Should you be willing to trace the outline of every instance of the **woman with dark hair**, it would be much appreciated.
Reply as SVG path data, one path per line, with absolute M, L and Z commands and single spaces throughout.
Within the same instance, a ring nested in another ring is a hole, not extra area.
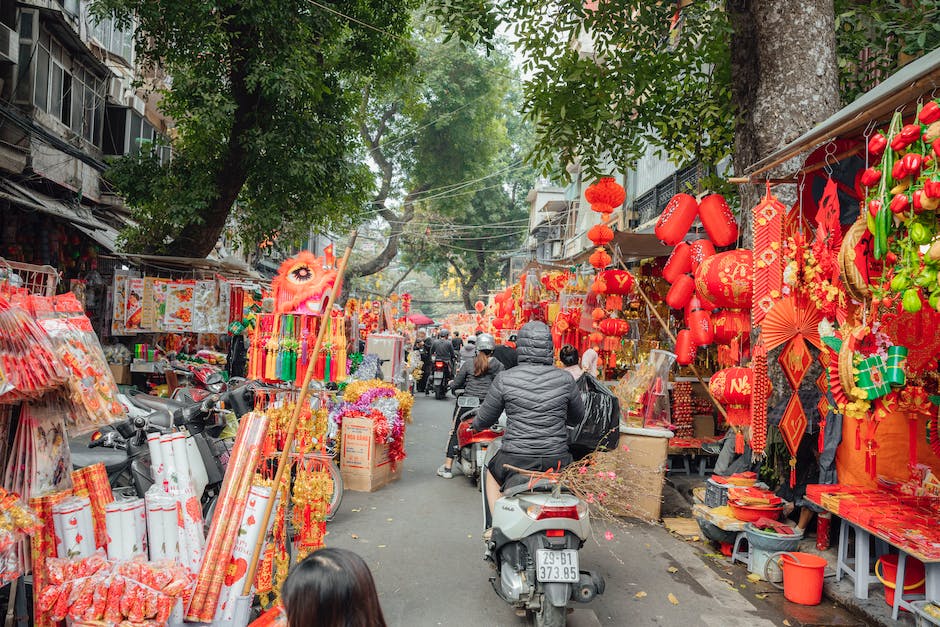
M 386 627 L 371 571 L 362 558 L 352 551 L 336 548 L 323 548 L 311 554 L 291 570 L 282 588 L 282 599 L 289 627 Z
M 485 398 L 496 375 L 505 369 L 503 364 L 493 357 L 493 352 L 496 347 L 494 336 L 487 334 L 481 334 L 476 341 L 477 354 L 473 361 L 467 361 L 462 367 L 451 385 L 453 390 L 464 389 L 463 397 L 477 398 L 481 402 Z M 471 406 L 460 406 L 460 402 L 455 408 L 453 425 L 449 436 L 444 464 L 437 469 L 437 474 L 446 479 L 453 478 L 453 461 L 459 452 L 457 430 L 464 414 L 472 408 Z
M 562 364 L 562 369 L 571 374 L 576 381 L 585 373 L 579 364 L 579 354 L 577 349 L 572 345 L 566 344 L 559 350 L 559 359 Z

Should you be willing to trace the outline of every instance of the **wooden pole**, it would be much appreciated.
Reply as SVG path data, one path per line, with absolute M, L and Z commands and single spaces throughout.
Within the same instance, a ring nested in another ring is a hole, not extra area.
M 637 289 L 647 306 L 653 313 L 661 325 L 663 329 L 675 344 L 676 338 L 670 330 L 668 325 L 659 313 L 643 289 L 638 279 L 635 283 Z M 700 384 L 703 386 L 706 392 L 715 406 L 727 421 L 728 416 L 726 411 L 723 407 L 712 394 L 704 379 L 693 364 L 690 364 L 690 368 Z
M 261 554 L 266 538 L 266 531 L 285 471 L 288 466 L 296 430 L 302 413 L 304 404 L 309 394 L 309 389 L 318 355 L 322 347 L 332 308 L 342 289 L 344 274 L 348 260 L 358 237 L 358 230 L 353 230 L 346 249 L 337 269 L 337 276 L 331 291 L 323 313 L 324 318 L 319 327 L 316 340 L 290 422 L 278 463 L 277 470 L 271 488 L 271 497 L 268 501 L 260 523 L 262 531 L 258 537 L 241 596 L 248 596 L 254 583 Z

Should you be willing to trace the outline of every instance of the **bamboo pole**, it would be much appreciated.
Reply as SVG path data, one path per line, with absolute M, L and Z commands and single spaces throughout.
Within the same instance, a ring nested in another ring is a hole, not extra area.
M 676 338 L 670 330 L 668 325 L 659 313 L 643 289 L 640 281 L 636 281 L 635 284 L 638 291 L 648 307 L 653 313 L 661 325 L 663 329 L 675 344 Z M 726 420 L 728 419 L 727 412 L 721 404 L 712 394 L 707 383 L 705 383 L 704 379 L 698 371 L 694 364 L 690 364 L 690 368 L 700 384 L 702 385 L 712 402 Z
M 358 230 L 353 230 L 346 249 L 337 269 L 337 276 L 324 309 L 324 321 L 319 327 L 316 340 L 289 426 L 278 463 L 278 467 L 271 488 L 271 495 L 278 495 L 285 471 L 288 466 L 296 430 L 304 404 L 309 394 L 309 388 L 315 368 L 316 358 L 322 347 L 327 326 L 327 318 L 331 313 L 334 304 L 342 289 L 344 275 L 348 260 L 358 237 Z M 248 596 L 254 583 L 261 554 L 266 538 L 266 532 L 276 499 L 272 496 L 267 503 L 262 518 L 259 522 L 263 531 L 259 536 L 254 549 L 241 596 Z

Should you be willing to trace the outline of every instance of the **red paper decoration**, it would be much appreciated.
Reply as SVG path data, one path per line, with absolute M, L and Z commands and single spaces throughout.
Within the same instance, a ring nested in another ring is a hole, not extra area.
M 760 344 L 755 347 L 752 361 L 753 381 L 750 433 L 751 439 L 751 448 L 755 455 L 762 455 L 766 452 L 767 432 L 767 407 L 771 389 L 767 365 L 767 352 L 764 345 Z
M 750 333 L 750 318 L 748 312 L 740 310 L 735 310 L 722 310 L 714 315 L 712 319 L 714 328 L 714 341 L 720 345 L 726 345 Z
M 790 463 L 790 483 L 791 487 L 795 486 L 795 479 L 796 457 L 799 446 L 807 427 L 807 418 L 798 394 L 794 393 L 791 397 L 778 426 L 780 432 L 791 456 Z
M 607 289 L 607 285 L 605 281 L 599 277 L 593 281 L 590 289 L 592 293 L 598 294 L 602 294 L 606 293 Z
M 715 248 L 712 242 L 707 239 L 700 239 L 690 243 L 690 251 L 692 267 L 693 271 L 700 265 L 703 260 L 716 254 Z
M 675 245 L 682 241 L 688 232 L 698 213 L 698 204 L 694 197 L 688 194 L 681 193 L 675 195 L 667 204 L 659 218 L 655 227 L 655 235 L 667 245 Z
M 599 279 L 603 281 L 606 285 L 606 293 L 611 294 L 627 295 L 631 292 L 635 281 L 631 273 L 625 270 L 614 269 L 616 270 L 605 270 L 599 274 Z
M 688 275 L 681 275 L 672 286 L 668 292 L 665 299 L 667 304 L 672 308 L 677 309 L 683 309 L 689 302 L 694 292 L 695 287 L 692 278 Z
M 604 319 L 608 315 L 604 309 L 598 307 L 593 309 L 591 314 L 592 318 L 596 323 Z
M 691 364 L 694 360 L 697 349 L 696 345 L 692 339 L 691 331 L 687 329 L 681 329 L 676 336 L 675 351 L 677 364 L 684 366 Z
M 585 198 L 591 205 L 600 204 L 609 206 L 613 208 L 619 207 L 625 200 L 625 189 L 611 177 L 605 177 L 598 180 L 598 182 L 588 187 L 585 191 Z
M 704 260 L 697 269 L 695 275 L 695 284 L 699 294 L 708 295 L 717 306 L 738 309 L 750 309 L 753 284 L 752 254 L 750 249 L 736 249 L 717 254 Z
M 477 313 L 482 313 L 485 308 L 485 304 L 480 300 L 479 300 L 475 302 L 474 307 L 475 311 L 479 312 Z
M 592 203 L 590 206 L 591 210 L 604 215 L 606 222 L 606 216 L 614 211 L 614 207 L 608 204 L 604 203 Z
M 738 238 L 738 226 L 732 211 L 723 196 L 719 194 L 712 194 L 702 199 L 699 208 L 699 216 L 706 231 L 715 246 L 722 247 L 732 245 Z
M 601 321 L 598 326 L 602 333 L 608 336 L 620 337 L 626 334 L 629 330 L 629 324 L 626 320 L 615 318 L 608 318 Z
M 779 362 L 783 371 L 794 390 L 798 390 L 805 375 L 812 363 L 812 357 L 802 336 L 798 335 L 790 340 L 783 349 L 779 357 Z
M 623 299 L 621 295 L 615 294 L 611 294 L 605 297 L 605 308 L 609 311 L 619 311 L 623 309 Z
M 729 424 L 736 427 L 747 427 L 750 423 L 750 405 L 752 393 L 752 380 L 753 374 L 750 368 L 732 367 L 717 371 L 710 379 L 709 388 L 712 394 L 726 410 Z
M 608 253 L 602 248 L 597 248 L 594 253 L 591 254 L 589 261 L 593 267 L 600 270 L 607 267 L 612 261 L 612 259 Z
M 613 230 L 605 224 L 595 224 L 588 232 L 587 237 L 593 242 L 595 246 L 604 246 L 613 240 L 614 236 Z
M 673 283 L 683 274 L 691 273 L 693 269 L 692 252 L 690 245 L 684 242 L 680 242 L 675 247 L 672 253 L 668 259 L 663 269 L 663 276 L 669 283 Z
M 688 323 L 692 338 L 696 345 L 701 346 L 708 346 L 714 339 L 714 334 L 709 313 L 700 309 L 696 309 L 690 313 Z
M 604 335 L 599 332 L 593 332 L 588 335 L 590 341 L 592 345 L 599 345 L 604 339 Z

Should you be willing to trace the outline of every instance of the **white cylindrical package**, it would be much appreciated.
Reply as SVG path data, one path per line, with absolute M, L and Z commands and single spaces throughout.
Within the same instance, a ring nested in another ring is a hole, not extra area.
M 223 586 L 219 598 L 219 605 L 213 622 L 213 626 L 233 625 L 238 598 L 241 594 L 247 577 L 247 567 L 251 561 L 259 536 L 262 532 L 261 521 L 268 501 L 271 497 L 271 488 L 253 485 L 249 491 L 246 507 L 241 519 L 232 553 L 223 582 Z M 274 516 L 269 519 L 268 529 L 273 524 Z
M 132 552 L 133 556 L 141 555 L 147 558 L 148 554 L 148 544 L 147 521 L 146 509 L 144 500 L 140 498 L 135 498 L 127 502 L 126 513 L 129 517 L 129 523 L 130 527 L 133 531 L 134 542 Z
M 201 499 L 204 491 L 208 483 L 208 473 L 203 459 L 193 437 L 187 433 L 185 440 L 190 472 L 194 487 L 194 492 L 196 497 Z
M 125 515 L 125 502 L 115 501 L 106 505 L 105 509 L 107 533 L 108 533 L 107 555 L 110 560 L 125 560 L 131 557 L 128 547 L 128 542 L 133 543 L 133 537 L 125 537 L 134 529 L 127 529 Z
M 160 433 L 150 433 L 147 438 L 151 461 L 151 474 L 155 484 L 159 486 L 162 490 L 166 491 L 165 461 L 162 454 L 162 448 L 160 442 Z
M 95 552 L 94 524 L 90 500 L 86 497 L 76 497 L 72 496 L 53 506 L 52 511 L 53 517 L 59 519 L 61 534 L 57 548 L 58 555 L 69 559 L 89 557 Z
M 166 559 L 176 560 L 178 556 L 178 536 L 177 507 L 175 499 L 163 492 L 157 485 L 151 487 L 145 495 L 147 526 L 149 541 L 149 551 L 151 561 Z

